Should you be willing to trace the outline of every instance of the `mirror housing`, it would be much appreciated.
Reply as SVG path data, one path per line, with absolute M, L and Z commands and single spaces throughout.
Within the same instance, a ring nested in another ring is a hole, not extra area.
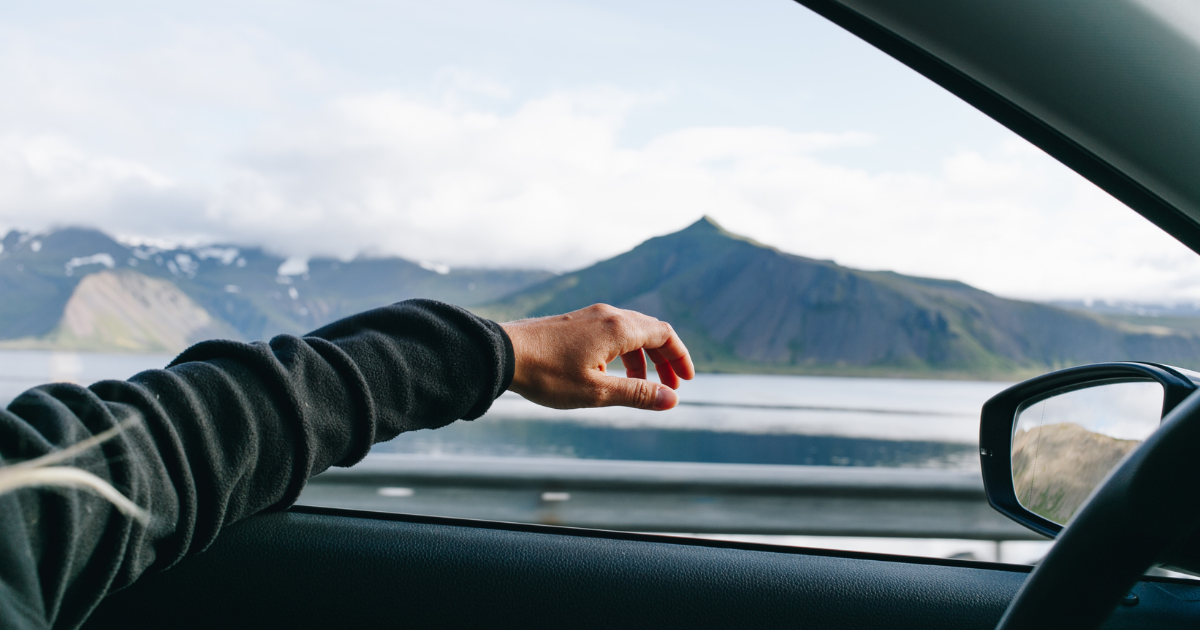
M 1013 477 L 1013 440 L 1019 413 L 1024 408 L 1058 394 L 1102 384 L 1133 380 L 1154 381 L 1163 386 L 1163 403 L 1159 420 L 1197 389 L 1200 374 L 1163 365 L 1135 362 L 1095 364 L 1065 369 L 1040 376 L 1018 384 L 1001 392 L 986 402 L 982 409 L 980 429 L 980 459 L 986 495 L 993 508 L 1024 526 L 1049 538 L 1055 538 L 1064 527 L 1026 508 L 1018 499 Z

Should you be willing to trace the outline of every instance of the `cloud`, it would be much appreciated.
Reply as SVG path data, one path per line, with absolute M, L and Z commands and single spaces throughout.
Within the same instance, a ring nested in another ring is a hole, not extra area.
M 768 128 L 687 129 L 661 136 L 639 149 L 619 146 L 619 130 L 638 97 L 612 89 L 555 94 L 527 102 L 509 116 L 468 109 L 453 109 L 391 93 L 341 100 L 319 121 L 261 141 L 239 157 L 240 169 L 209 211 L 215 220 L 258 238 L 273 239 L 276 246 L 346 255 L 365 248 L 458 265 L 526 265 L 570 269 L 628 249 L 651 235 L 674 230 L 704 214 L 726 212 L 746 204 L 724 179 L 746 169 L 769 169 L 781 162 L 835 147 L 859 146 L 871 141 L 863 134 L 794 133 Z
M 775 127 L 693 127 L 662 133 L 638 147 L 622 144 L 621 129 L 648 97 L 611 87 L 555 92 L 500 109 L 468 104 L 470 99 L 422 97 L 390 90 L 334 99 L 314 113 L 299 115 L 246 138 L 207 181 L 183 181 L 131 160 L 91 153 L 57 136 L 0 137 L 0 220 L 15 225 L 86 223 L 135 237 L 264 245 L 287 256 L 389 254 L 449 266 L 531 266 L 567 270 L 625 251 L 648 237 L 677 230 L 707 213 L 733 230 L 793 253 L 835 260 L 847 265 L 964 280 L 998 293 L 1024 297 L 1118 297 L 1144 299 L 1200 299 L 1200 265 L 1193 254 L 1111 198 L 1026 143 L 1015 139 L 996 147 L 960 151 L 947 157 L 938 172 L 872 171 L 847 165 L 854 153 L 868 151 L 881 140 L 864 133 L 798 132 Z M 449 74 L 453 82 L 496 98 L 508 98 L 502 87 L 472 76 Z
M 91 155 L 67 139 L 48 135 L 32 137 L 0 136 L 0 197 L 9 220 L 17 220 L 24 214 L 70 221 L 83 219 L 88 213 L 112 204 L 114 200 L 128 195 L 145 194 L 153 195 L 173 189 L 173 183 L 168 177 L 142 164 L 114 157 Z
M 390 4 L 384 14 L 307 5 L 282 14 L 271 5 L 204 6 L 78 5 L 68 11 L 10 10 L 0 27 L 0 77 L 8 97 L 0 100 L 0 227 L 38 229 L 75 223 L 97 226 L 135 242 L 260 244 L 297 261 L 315 255 L 396 254 L 434 266 L 534 266 L 566 271 L 627 250 L 646 238 L 674 231 L 709 213 L 731 229 L 791 252 L 860 267 L 959 279 L 1012 296 L 1200 300 L 1198 257 L 1041 152 L 1016 139 L 995 144 L 990 120 L 980 127 L 950 120 L 969 108 L 883 56 L 815 16 L 794 14 L 793 7 L 700 11 L 691 27 L 670 7 L 623 14 L 607 5 L 538 4 L 539 11 L 496 9 L 492 4 Z M 921 137 L 911 164 L 896 160 L 898 139 Z M 944 140 L 948 130 L 966 130 L 959 147 Z M 803 60 L 827 57 L 839 50 L 837 67 Z M 597 42 L 629 44 L 600 53 Z

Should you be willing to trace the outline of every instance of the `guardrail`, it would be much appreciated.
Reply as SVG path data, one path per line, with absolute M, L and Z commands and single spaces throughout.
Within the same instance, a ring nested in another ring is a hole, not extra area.
M 312 479 L 300 499 L 302 504 L 420 514 L 623 530 L 692 533 L 765 534 L 1012 540 L 1045 540 L 995 512 L 987 503 L 979 473 L 916 469 L 712 464 L 565 459 L 445 457 L 374 454 L 352 469 L 332 469 Z

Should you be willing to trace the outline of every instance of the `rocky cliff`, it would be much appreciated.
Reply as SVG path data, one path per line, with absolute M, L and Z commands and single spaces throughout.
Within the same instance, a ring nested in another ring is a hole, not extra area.
M 60 323 L 44 341 L 51 347 L 93 348 L 148 352 L 177 352 L 200 340 L 214 338 L 235 338 L 240 335 L 232 326 L 214 317 L 168 280 L 150 277 L 130 270 L 105 271 L 86 276 L 76 287 L 66 305 Z

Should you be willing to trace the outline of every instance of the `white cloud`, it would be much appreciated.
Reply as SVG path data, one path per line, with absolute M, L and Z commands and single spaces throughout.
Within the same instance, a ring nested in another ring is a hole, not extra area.
M 1002 294 L 1027 297 L 1200 299 L 1198 257 L 1030 145 L 1004 135 L 994 123 L 834 26 L 788 3 L 688 5 L 586 3 L 393 3 L 349 10 L 337 5 L 298 5 L 283 13 L 272 4 L 219 2 L 202 5 L 69 4 L 69 10 L 13 4 L 0 26 L 0 207 L 0 226 L 41 230 L 56 225 L 88 223 L 144 245 L 219 243 L 263 245 L 298 261 L 314 255 L 396 254 L 437 266 L 522 265 L 568 270 L 610 256 L 710 214 L 728 227 L 791 252 L 862 267 L 960 279 Z
M 45 226 L 57 223 L 89 223 L 122 200 L 138 196 L 156 196 L 167 194 L 176 187 L 169 178 L 142 164 L 110 156 L 98 156 L 90 154 L 67 139 L 49 135 L 30 137 L 7 135 L 0 138 L 0 217 L 8 224 Z
M 215 185 L 182 185 L 144 165 L 109 156 L 93 156 L 60 137 L 0 139 L 0 198 L 6 222 L 14 224 L 90 223 L 136 236 L 259 244 L 293 257 L 387 253 L 449 265 L 520 265 L 570 269 L 625 251 L 646 238 L 676 230 L 708 213 L 732 229 L 793 253 L 837 260 L 846 265 L 960 279 L 1002 294 L 1029 297 L 1120 297 L 1144 299 L 1200 299 L 1200 265 L 1196 256 L 1103 193 L 1018 139 L 988 151 L 964 150 L 947 157 L 940 172 L 872 172 L 843 165 L 836 156 L 869 149 L 876 140 L 865 133 L 801 133 L 769 127 L 688 128 L 662 134 L 640 147 L 621 146 L 619 131 L 642 98 L 613 88 L 557 93 L 527 101 L 509 113 L 468 107 L 452 99 L 423 99 L 392 91 L 337 100 L 319 114 L 295 120 L 251 139 L 226 164 Z

